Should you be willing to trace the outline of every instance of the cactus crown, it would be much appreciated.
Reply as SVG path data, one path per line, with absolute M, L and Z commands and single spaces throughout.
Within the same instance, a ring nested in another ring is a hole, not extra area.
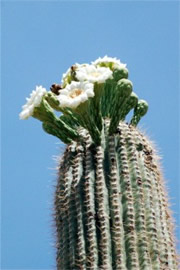
M 128 113 L 133 109 L 133 115 L 130 121 L 130 125 L 136 126 L 140 120 L 146 113 L 148 109 L 148 105 L 146 101 L 137 99 L 139 98 L 133 91 L 133 87 L 132 83 L 128 78 L 128 71 L 125 64 L 122 64 L 118 59 L 105 56 L 104 58 L 99 58 L 90 64 L 76 64 L 69 68 L 62 78 L 62 84 L 53 84 L 48 92 L 41 86 L 37 87 L 31 94 L 23 108 L 20 114 L 20 119 L 27 119 L 30 115 L 42 121 L 43 130 L 48 133 L 57 137 L 65 143 L 68 144 L 74 141 L 80 141 L 82 138 L 82 130 L 85 129 L 89 131 L 93 141 L 96 145 L 100 145 L 104 119 L 110 119 L 109 132 L 110 135 L 116 132 L 119 122 L 124 121 Z M 58 118 L 53 110 L 63 112 Z

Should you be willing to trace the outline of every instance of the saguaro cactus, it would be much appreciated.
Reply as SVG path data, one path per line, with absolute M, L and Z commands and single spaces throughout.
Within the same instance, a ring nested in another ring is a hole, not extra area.
M 32 93 L 20 115 L 21 120 L 32 116 L 43 122 L 43 129 L 48 133 L 56 136 L 67 145 L 64 154 L 60 159 L 54 204 L 55 208 L 55 220 L 57 232 L 57 270 L 96 270 L 100 269 L 109 270 L 113 269 L 120 270 L 178 270 L 177 259 L 173 237 L 172 219 L 168 207 L 168 199 L 164 188 L 163 177 L 159 165 L 157 154 L 151 142 L 136 127 L 142 116 L 146 114 L 149 105 L 143 100 L 139 100 L 133 89 L 132 83 L 128 78 L 128 71 L 125 64 L 116 59 L 105 56 L 90 64 L 74 64 L 63 76 L 62 85 L 53 84 L 49 93 L 41 86 L 37 87 Z M 125 122 L 126 116 L 133 109 L 133 115 L 129 123 Z M 54 114 L 53 110 L 62 112 L 59 117 Z

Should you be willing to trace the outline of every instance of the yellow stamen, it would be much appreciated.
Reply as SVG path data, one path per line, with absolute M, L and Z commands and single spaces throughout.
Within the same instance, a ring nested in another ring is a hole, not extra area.
M 72 98 L 74 98 L 78 96 L 82 93 L 82 90 L 80 89 L 75 89 L 72 91 L 71 92 L 69 96 Z
M 90 74 L 94 77 L 97 77 L 101 74 L 97 72 L 93 72 Z

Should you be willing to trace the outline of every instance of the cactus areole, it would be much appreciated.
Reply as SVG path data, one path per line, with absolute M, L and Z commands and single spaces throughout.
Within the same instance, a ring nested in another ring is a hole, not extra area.
M 62 84 L 52 84 L 50 92 L 38 85 L 29 97 L 20 114 L 20 119 L 26 119 L 31 116 L 40 120 L 44 131 L 57 137 L 67 145 L 64 154 L 60 159 L 54 203 L 55 210 L 57 265 L 57 270 L 140 270 L 177 270 L 178 266 L 173 235 L 173 223 L 169 212 L 167 196 L 164 188 L 164 184 L 158 161 L 158 157 L 150 141 L 138 130 L 137 125 L 140 120 L 146 113 L 148 109 L 147 102 L 138 98 L 134 92 L 132 83 L 128 78 L 128 71 L 125 64 L 121 63 L 118 59 L 105 56 L 104 58 L 99 58 L 90 64 L 76 64 L 69 68 L 62 78 Z M 128 124 L 125 120 L 127 114 L 133 109 L 132 117 Z M 54 110 L 61 112 L 58 117 Z

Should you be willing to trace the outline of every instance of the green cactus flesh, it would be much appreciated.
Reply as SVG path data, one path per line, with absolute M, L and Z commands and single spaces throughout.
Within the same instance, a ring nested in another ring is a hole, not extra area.
M 136 127 L 143 116 L 147 113 L 148 105 L 146 101 L 139 99 L 133 89 L 133 84 L 128 78 L 128 70 L 118 59 L 106 57 L 96 60 L 92 65 L 82 64 L 76 64 L 69 69 L 62 79 L 62 86 L 53 83 L 50 93 L 40 86 L 32 93 L 20 115 L 20 119 L 27 119 L 30 115 L 42 122 L 42 126 L 45 132 L 55 136 L 67 145 L 65 152 L 60 161 L 56 188 L 54 205 L 55 225 L 56 229 L 57 265 L 57 270 L 177 270 L 178 266 L 175 245 L 175 241 L 173 237 L 173 224 L 163 180 L 156 152 L 150 141 Z M 128 124 L 126 117 L 132 109 L 133 112 Z M 59 117 L 53 110 L 62 113 Z
M 94 270 L 103 269 L 111 270 L 109 269 L 158 270 L 165 269 L 174 270 L 178 269 L 172 233 L 172 223 L 167 204 L 162 176 L 158 164 L 158 158 L 151 144 L 141 132 L 137 128 L 120 121 L 116 134 L 108 135 L 109 123 L 107 119 L 103 124 L 102 141 L 101 145 L 96 146 L 92 141 L 88 132 L 82 129 L 83 138 L 82 143 L 74 142 L 68 145 L 60 163 L 58 181 L 56 190 L 55 205 L 55 211 L 57 231 L 57 268 L 65 270 L 72 269 L 90 269 Z

